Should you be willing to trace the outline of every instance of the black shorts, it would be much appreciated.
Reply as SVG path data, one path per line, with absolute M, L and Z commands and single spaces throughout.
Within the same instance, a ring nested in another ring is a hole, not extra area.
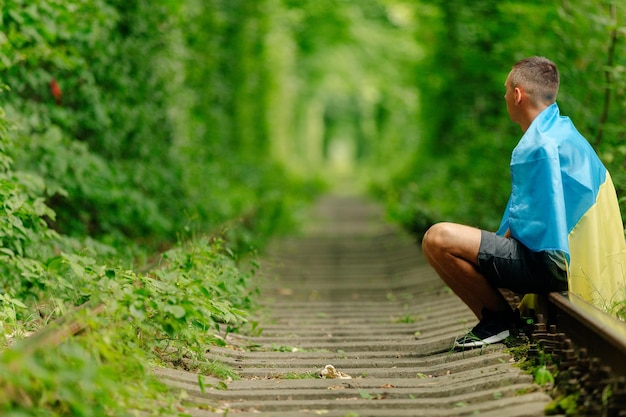
M 545 293 L 555 291 L 567 291 L 567 273 L 557 266 L 545 252 L 533 252 L 515 239 L 502 237 L 490 232 L 482 230 L 481 239 L 478 257 L 479 270 L 495 288 L 505 288 L 519 294 L 536 293 Z

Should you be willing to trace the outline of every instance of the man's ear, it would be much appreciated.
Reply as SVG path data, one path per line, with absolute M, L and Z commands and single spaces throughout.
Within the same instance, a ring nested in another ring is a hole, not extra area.
M 515 87 L 514 92 L 514 98 L 515 104 L 519 104 L 522 100 L 523 91 L 518 87 Z

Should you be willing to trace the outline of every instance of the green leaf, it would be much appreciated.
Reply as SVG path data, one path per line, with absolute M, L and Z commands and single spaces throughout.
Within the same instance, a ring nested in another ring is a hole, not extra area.
M 164 311 L 169 313 L 173 315 L 176 319 L 180 319 L 184 317 L 186 314 L 186 310 L 182 307 L 178 305 L 165 305 L 163 308 Z
M 136 308 L 134 305 L 130 305 L 129 310 L 130 314 L 134 317 L 141 321 L 145 320 L 146 317 L 145 310 Z
M 204 375 L 200 374 L 199 373 L 197 377 L 198 381 L 198 384 L 202 393 L 204 394 L 205 392 L 205 386 L 204 379 Z
M 28 307 L 21 301 L 17 299 L 11 297 L 5 294 L 0 294 L 0 300 L 10 303 L 18 307 L 24 308 Z
M 545 365 L 543 365 L 535 370 L 534 372 L 534 376 L 536 383 L 542 386 L 549 384 L 554 384 L 554 378 L 552 374 L 547 368 Z
M 368 392 L 364 390 L 359 390 L 359 394 L 361 398 L 366 399 L 373 399 L 373 396 Z

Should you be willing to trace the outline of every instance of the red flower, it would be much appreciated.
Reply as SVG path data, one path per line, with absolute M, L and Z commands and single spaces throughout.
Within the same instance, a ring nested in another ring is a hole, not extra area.
M 52 93 L 55 98 L 56 103 L 57 105 L 61 105 L 62 92 L 61 88 L 56 79 L 52 79 L 49 84 L 50 84 L 50 88 Z

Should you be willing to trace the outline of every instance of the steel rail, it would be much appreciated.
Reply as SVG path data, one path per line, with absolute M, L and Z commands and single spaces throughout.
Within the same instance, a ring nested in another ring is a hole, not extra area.
M 531 344 L 526 358 L 537 365 L 548 364 L 556 374 L 554 382 L 556 389 L 556 397 L 576 395 L 576 409 L 584 416 L 626 416 L 626 324 L 573 294 L 555 292 L 540 297 L 533 332 L 530 336 Z M 546 362 L 548 355 L 551 359 Z
M 89 301 L 77 307 L 69 313 L 53 321 L 32 335 L 17 342 L 11 349 L 18 350 L 27 354 L 31 354 L 38 349 L 43 348 L 50 348 L 59 345 L 71 337 L 77 334 L 88 327 L 88 317 L 100 315 L 105 310 L 105 304 L 93 301 Z
M 559 332 L 565 333 L 577 347 L 585 348 L 590 356 L 597 357 L 610 366 L 613 372 L 620 376 L 626 376 L 626 323 L 613 317 L 571 293 L 560 293 L 554 292 L 547 295 L 547 323 L 556 325 Z

